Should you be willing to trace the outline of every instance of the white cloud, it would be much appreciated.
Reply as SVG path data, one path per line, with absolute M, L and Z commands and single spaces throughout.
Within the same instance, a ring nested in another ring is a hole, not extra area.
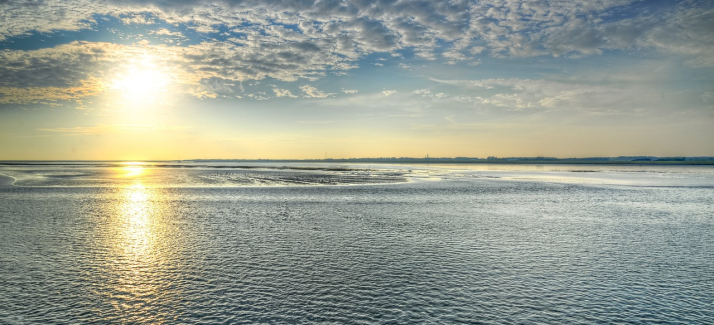
M 180 32 L 177 31 L 173 32 L 165 28 L 161 28 L 161 29 L 153 31 L 150 31 L 149 34 L 158 35 L 168 36 L 172 36 L 184 38 L 184 35 Z
M 398 91 L 394 90 L 385 90 L 381 92 L 385 97 L 388 96 L 395 94 Z
M 143 14 L 140 14 L 133 13 L 126 15 L 122 15 L 120 19 L 123 23 L 127 25 L 132 24 L 151 25 L 156 23 L 155 19 L 147 15 Z
M 248 98 L 256 100 L 266 100 L 270 99 L 267 95 L 267 94 L 263 92 L 258 92 L 260 93 L 251 93 L 246 95 Z
M 452 61 L 461 61 L 469 59 L 463 53 L 456 51 L 448 51 L 443 53 L 442 52 L 442 56 Z
M 668 103 L 662 101 L 659 92 L 667 91 L 656 83 L 638 82 L 632 82 L 624 83 L 615 81 L 618 76 L 614 76 L 609 80 L 601 80 L 585 77 L 571 81 L 560 81 L 536 79 L 516 79 L 446 80 L 431 79 L 437 82 L 472 90 L 472 94 L 460 100 L 490 107 L 516 111 L 531 110 L 546 110 L 579 111 L 594 114 L 638 114 L 648 111 L 669 109 Z M 645 80 L 653 76 L 648 75 L 641 78 Z
M 289 91 L 291 90 L 277 88 L 273 88 L 273 92 L 275 93 L 276 97 L 281 97 L 296 98 L 299 96 L 294 95 Z
M 213 1 L 209 4 L 201 0 L 168 1 L 162 0 L 145 1 L 121 0 L 98 2 L 87 0 L 71 0 L 40 4 L 33 0 L 0 1 L 0 39 L 21 35 L 33 31 L 44 32 L 87 29 L 92 28 L 96 15 L 115 16 L 127 24 L 150 24 L 163 21 L 173 24 L 186 24 L 200 33 L 216 33 L 218 26 L 226 26 L 234 33 L 246 34 L 246 43 L 265 42 L 274 44 L 310 41 L 323 55 L 335 52 L 349 61 L 374 52 L 389 52 L 393 55 L 401 55 L 393 51 L 410 47 L 421 57 L 429 60 L 436 59 L 435 51 L 440 41 L 449 43 L 442 55 L 449 61 L 460 61 L 488 51 L 496 56 L 564 55 L 569 53 L 596 54 L 605 49 L 628 49 L 642 42 L 683 54 L 706 57 L 711 43 L 709 39 L 711 8 L 704 3 L 681 2 L 672 4 L 655 4 L 676 8 L 663 16 L 648 12 L 649 3 L 632 0 L 609 0 L 535 1 L 513 0 L 453 1 L 401 1 L 389 6 L 354 0 L 334 2 L 327 1 L 269 2 L 250 0 L 238 3 L 224 0 Z M 629 6 L 641 9 L 642 15 L 622 18 L 613 14 Z M 300 30 L 287 29 L 284 25 L 298 25 Z M 678 39 L 670 39 L 672 35 L 685 36 Z
M 0 84 L 5 94 L 12 93 L 17 102 L 32 100 L 34 89 L 53 87 L 59 89 L 56 98 L 71 98 L 83 93 L 65 90 L 77 86 L 93 77 L 101 81 L 98 71 L 112 71 L 111 65 L 126 60 L 130 53 L 155 52 L 174 66 L 177 84 L 192 85 L 193 93 L 200 97 L 222 96 L 237 91 L 229 86 L 209 85 L 206 80 L 224 80 L 224 85 L 269 78 L 290 82 L 318 80 L 327 75 L 345 75 L 348 70 L 357 68 L 359 59 L 375 53 L 383 53 L 379 60 L 398 60 L 403 49 L 413 50 L 417 59 L 440 60 L 453 65 L 463 61 L 472 66 L 482 62 L 475 57 L 487 54 L 497 57 L 523 57 L 544 55 L 573 57 L 599 54 L 606 50 L 656 50 L 683 60 L 691 66 L 714 66 L 714 10 L 708 2 L 649 3 L 645 1 L 625 0 L 528 1 L 524 0 L 442 1 L 399 1 L 389 6 L 359 0 L 270 2 L 254 0 L 238 2 L 223 0 L 210 1 L 120 0 L 107 1 L 75 0 L 45 2 L 20 0 L 0 2 L 0 40 L 36 33 L 89 30 L 102 26 L 102 19 L 117 19 L 126 24 L 141 24 L 148 34 L 186 38 L 183 33 L 156 26 L 160 23 L 188 26 L 200 35 L 201 43 L 185 46 L 126 45 L 80 42 L 34 51 L 3 50 L 0 54 Z M 319 98 L 326 93 L 302 90 L 306 96 Z M 220 30 L 231 31 L 215 40 L 211 34 Z M 410 70 L 410 64 L 401 62 L 397 66 Z M 648 7 L 668 9 L 663 14 Z M 506 95 L 492 99 L 508 102 Z M 619 13 L 631 11 L 640 13 L 628 16 Z M 544 101 L 545 106 L 557 105 L 552 101 Z
M 446 94 L 441 92 L 437 93 L 432 93 L 430 90 L 426 89 L 421 89 L 413 91 L 413 93 L 420 96 L 424 98 L 432 98 L 441 99 L 446 98 L 449 96 Z
M 332 94 L 323 92 L 312 86 L 308 85 L 304 85 L 299 88 L 303 91 L 305 97 L 312 98 L 326 98 L 332 95 L 334 94 Z
M 663 23 L 657 25 L 647 32 L 646 31 L 644 38 L 638 43 L 642 46 L 651 46 L 665 52 L 682 55 L 689 58 L 687 63 L 694 66 L 701 66 L 714 67 L 714 32 L 714 9 L 703 11 L 699 8 L 693 8 L 691 9 L 682 9 L 669 15 Z
M 189 129 L 192 127 L 184 126 L 149 125 L 145 124 L 117 124 L 107 125 L 101 124 L 96 126 L 82 127 L 47 128 L 40 128 L 38 131 L 55 133 L 60 135 L 67 136 L 96 135 L 115 133 L 132 133 L 146 131 L 155 131 L 182 130 Z
M 482 46 L 473 46 L 469 51 L 470 53 L 475 55 L 480 54 L 486 50 L 486 48 Z

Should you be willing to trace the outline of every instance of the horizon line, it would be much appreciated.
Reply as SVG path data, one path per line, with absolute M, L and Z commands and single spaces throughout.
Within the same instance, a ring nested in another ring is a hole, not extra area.
M 23 161 L 30 162 L 133 162 L 167 162 L 184 161 L 188 162 L 193 161 L 293 161 L 308 162 L 331 161 L 366 160 L 414 160 L 418 161 L 439 160 L 456 160 L 488 162 L 493 161 L 502 161 L 506 160 L 515 161 L 521 160 L 542 161 L 575 160 L 591 160 L 614 159 L 623 159 L 621 160 L 612 160 L 613 162 L 622 161 L 629 161 L 627 159 L 644 159 L 640 161 L 666 161 L 666 159 L 672 160 L 697 161 L 692 159 L 714 160 L 714 156 L 703 155 L 681 156 L 653 156 L 649 155 L 605 156 L 571 157 L 529 156 L 509 156 L 503 157 L 489 156 L 485 158 L 481 157 L 469 157 L 465 156 L 447 157 L 429 157 L 428 155 L 424 157 L 360 157 L 338 158 L 228 158 L 201 158 L 179 159 L 0 159 L 0 162 L 19 162 Z

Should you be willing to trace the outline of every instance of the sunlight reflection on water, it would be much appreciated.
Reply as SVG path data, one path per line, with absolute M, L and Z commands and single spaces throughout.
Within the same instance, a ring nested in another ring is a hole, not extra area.
M 135 166 L 133 167 L 124 167 L 120 170 L 124 173 L 120 175 L 122 176 L 120 177 L 127 178 L 133 178 L 138 177 L 144 174 L 145 168 L 139 166 Z
M 151 243 L 150 238 L 154 231 L 151 228 L 155 225 L 151 217 L 154 208 L 153 203 L 149 202 L 150 195 L 150 191 L 139 183 L 134 186 L 123 188 L 121 194 L 123 197 L 118 203 L 122 206 L 117 210 L 120 214 L 117 226 L 121 234 L 120 238 L 124 241 L 121 246 L 123 246 L 127 257 L 148 257 Z
M 109 228 L 113 235 L 108 237 L 110 250 L 110 256 L 104 260 L 108 281 L 102 291 L 109 302 L 124 321 L 159 324 L 170 323 L 170 315 L 175 308 L 168 307 L 176 304 L 172 296 L 175 291 L 166 289 L 174 285 L 170 275 L 173 264 L 169 248 L 172 235 L 165 218 L 169 214 L 168 207 L 162 197 L 161 189 L 144 186 L 139 179 L 133 185 L 119 188 L 108 202 L 107 210 L 114 211 Z M 139 166 L 137 170 L 131 170 L 136 175 L 143 174 L 143 169 Z

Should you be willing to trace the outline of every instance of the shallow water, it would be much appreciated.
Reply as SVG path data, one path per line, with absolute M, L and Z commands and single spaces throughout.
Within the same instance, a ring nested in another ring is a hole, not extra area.
M 442 166 L 340 166 L 336 168 L 239 168 L 123 166 L 1 166 L 0 193 L 0 324 L 88 324 L 329 323 L 379 324 L 386 323 L 556 323 L 579 324 L 612 323 L 714 323 L 714 185 L 712 168 L 667 167 L 636 172 L 636 166 L 585 172 L 539 170 L 480 170 Z

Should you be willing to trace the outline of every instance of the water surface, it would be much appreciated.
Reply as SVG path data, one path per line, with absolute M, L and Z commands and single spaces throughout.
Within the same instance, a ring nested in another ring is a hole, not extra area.
M 598 166 L 585 172 L 583 166 L 555 170 L 520 168 L 501 170 L 447 166 L 386 166 L 372 165 L 306 166 L 216 166 L 178 167 L 112 164 L 59 166 L 0 166 L 0 262 L 0 324 L 68 324 L 345 323 L 349 324 L 476 323 L 496 324 L 529 323 L 597 324 L 602 323 L 713 323 L 714 261 L 714 172 L 708 167 L 678 167 Z

